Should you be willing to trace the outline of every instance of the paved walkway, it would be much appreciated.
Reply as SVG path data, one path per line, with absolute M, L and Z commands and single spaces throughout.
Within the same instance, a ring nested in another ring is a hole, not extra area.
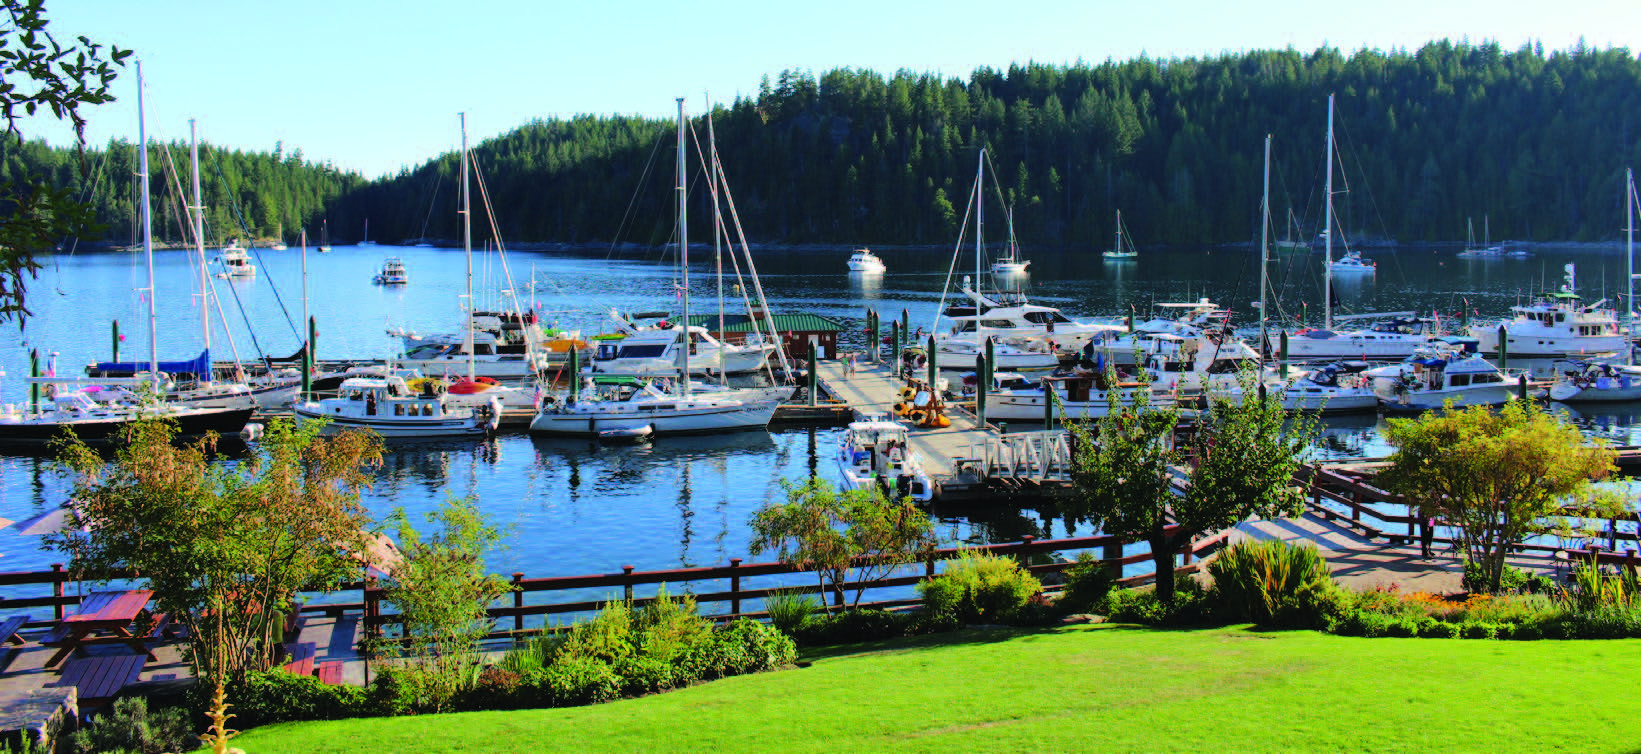
M 1394 544 L 1370 539 L 1336 521 L 1327 521 L 1311 513 L 1299 518 L 1249 521 L 1240 524 L 1231 536 L 1230 540 L 1277 540 L 1314 543 L 1331 565 L 1334 576 L 1341 585 L 1358 590 L 1395 586 L 1402 592 L 1420 591 L 1436 594 L 1460 593 L 1463 568 L 1461 554 L 1453 545 L 1437 542 L 1433 559 L 1423 560 L 1418 543 Z M 1512 557 L 1509 564 L 1525 570 L 1555 574 L 1557 564 L 1543 557 Z

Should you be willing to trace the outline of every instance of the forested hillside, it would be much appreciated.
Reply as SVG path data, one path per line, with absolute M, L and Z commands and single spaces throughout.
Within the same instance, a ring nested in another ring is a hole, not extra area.
M 1493 239 L 1596 240 L 1616 238 L 1622 222 L 1622 170 L 1641 161 L 1641 62 L 1626 50 L 1545 51 L 1438 42 L 1414 52 L 1260 51 L 1200 59 L 1131 61 L 1065 66 L 1030 64 L 976 71 L 967 81 L 907 72 L 886 77 L 868 70 L 788 71 L 713 115 L 718 147 L 746 230 L 755 242 L 952 243 L 975 172 L 977 147 L 986 146 L 1025 244 L 1098 245 L 1108 243 L 1116 208 L 1140 245 L 1248 241 L 1256 235 L 1263 135 L 1274 134 L 1273 215 L 1279 232 L 1291 207 L 1307 237 L 1320 229 L 1326 96 L 1335 92 L 1340 162 L 1335 209 L 1351 238 L 1380 237 L 1403 241 L 1464 239 L 1467 218 L 1490 217 Z M 477 159 L 506 241 L 665 243 L 670 235 L 675 128 L 669 120 L 584 116 L 534 122 L 476 147 Z M 367 216 L 376 239 L 457 238 L 457 159 L 451 154 L 371 183 L 293 157 L 213 152 L 225 178 L 206 199 L 220 227 L 232 217 L 222 199 L 236 196 L 257 236 L 327 218 L 338 242 L 356 239 Z M 130 191 L 106 187 L 97 193 L 116 235 L 123 232 Z M 126 149 L 107 174 L 128 177 L 131 152 Z M 20 155 L 29 160 L 63 159 L 34 151 Z M 1000 219 L 1002 206 L 993 197 L 987 216 Z M 705 118 L 696 117 L 694 129 L 704 140 Z

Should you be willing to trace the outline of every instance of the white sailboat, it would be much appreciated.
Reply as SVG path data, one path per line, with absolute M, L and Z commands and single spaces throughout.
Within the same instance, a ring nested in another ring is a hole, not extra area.
M 568 400 L 545 400 L 529 427 L 533 434 L 584 436 L 624 439 L 651 434 L 711 433 L 766 428 L 782 396 L 791 392 L 786 388 L 746 391 L 695 392 L 689 378 L 691 348 L 677 348 L 676 380 L 647 380 L 639 387 L 582 397 L 579 382 L 573 383 Z M 679 249 L 683 282 L 681 289 L 682 321 L 687 327 L 690 307 L 688 253 L 686 131 L 684 100 L 679 97 L 677 178 Z M 715 183 L 720 176 L 713 165 Z
M 994 276 L 1002 276 L 1021 275 L 1025 273 L 1030 264 L 1029 260 L 1021 259 L 1017 240 L 1014 234 L 1012 222 L 1012 206 L 1008 213 L 1009 238 L 1004 254 L 996 259 L 991 266 L 991 270 Z
M 375 246 L 376 242 L 368 238 L 369 222 L 367 217 L 364 221 L 364 228 L 361 240 L 358 245 L 361 246 Z
M 317 251 L 321 253 L 329 253 L 332 249 L 328 235 L 328 220 L 322 220 L 320 244 L 317 247 Z
M 1116 212 L 1116 227 L 1114 244 L 1112 248 L 1104 251 L 1102 255 L 1104 259 L 1120 261 L 1137 259 L 1138 253 L 1130 238 L 1125 244 L 1125 238 L 1120 208 Z
M 277 230 L 275 242 L 269 247 L 273 250 L 288 250 L 288 245 L 284 242 L 282 222 L 280 223 Z

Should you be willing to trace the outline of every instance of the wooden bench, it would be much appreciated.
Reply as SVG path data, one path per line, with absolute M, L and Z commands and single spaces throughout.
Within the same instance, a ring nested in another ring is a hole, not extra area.
M 339 660 L 320 662 L 313 673 L 322 683 L 329 685 L 339 685 L 343 682 L 342 678 L 344 663 Z
M 317 647 L 314 642 L 287 644 L 288 653 L 286 663 L 281 667 L 285 671 L 304 676 L 314 675 L 314 661 Z
M 77 690 L 78 702 L 82 712 L 109 702 L 126 686 L 136 681 L 146 661 L 146 656 L 132 654 L 71 658 L 64 664 L 61 679 L 47 686 L 65 687 L 74 686 Z
M 20 646 L 26 642 L 17 634 L 24 625 L 28 623 L 30 616 L 22 615 L 8 619 L 0 624 L 0 646 L 7 643 Z

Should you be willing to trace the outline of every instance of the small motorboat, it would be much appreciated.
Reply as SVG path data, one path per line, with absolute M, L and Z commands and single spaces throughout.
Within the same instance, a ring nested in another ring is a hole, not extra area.
M 856 249 L 847 263 L 850 272 L 874 274 L 880 274 L 886 272 L 886 266 L 881 259 L 868 249 Z
M 608 425 L 599 430 L 597 439 L 601 442 L 617 443 L 622 442 L 638 442 L 651 436 L 654 432 L 653 425 L 648 423 L 636 424 L 626 424 Z

